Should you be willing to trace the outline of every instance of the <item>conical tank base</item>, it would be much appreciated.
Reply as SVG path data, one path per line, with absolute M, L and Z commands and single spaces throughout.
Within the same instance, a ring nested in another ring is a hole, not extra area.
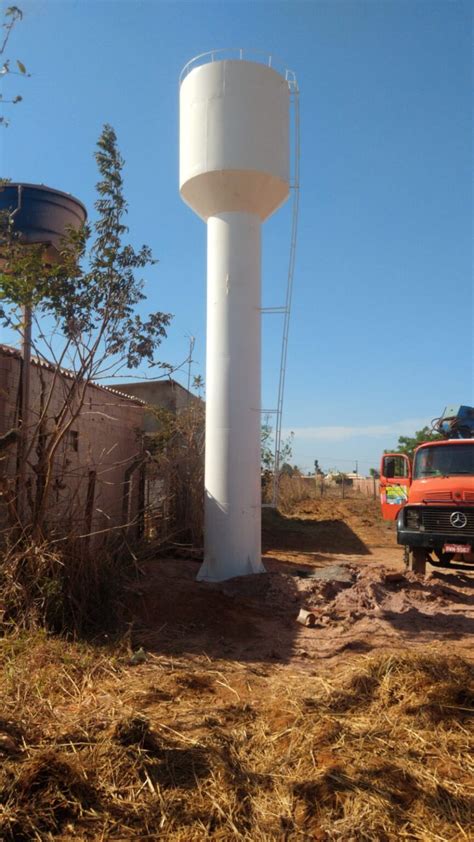
M 226 560 L 224 565 L 222 562 L 222 557 L 219 561 L 216 559 L 206 559 L 201 566 L 197 576 L 197 581 L 211 582 L 218 582 L 223 581 L 241 576 L 264 573 L 266 572 L 265 568 L 260 559 L 251 561 L 250 557 L 242 563 L 242 559 L 234 560 Z M 223 575 L 223 569 L 225 566 L 225 575 Z

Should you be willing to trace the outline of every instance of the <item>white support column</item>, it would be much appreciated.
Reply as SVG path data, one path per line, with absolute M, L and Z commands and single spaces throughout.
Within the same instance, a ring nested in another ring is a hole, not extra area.
M 208 218 L 207 332 L 206 391 L 205 521 L 205 557 L 198 575 L 199 580 L 220 581 L 234 577 L 264 571 L 261 559 L 261 490 L 260 467 L 261 411 L 261 224 L 258 215 L 242 212 L 224 212 Z

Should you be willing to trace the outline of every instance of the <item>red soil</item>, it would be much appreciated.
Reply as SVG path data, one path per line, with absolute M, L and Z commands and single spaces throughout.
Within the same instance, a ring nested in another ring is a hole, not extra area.
M 474 573 L 434 569 L 423 579 L 404 573 L 402 551 L 397 545 L 393 525 L 382 522 L 376 502 L 362 498 L 308 500 L 289 518 L 267 509 L 263 526 L 265 574 L 231 580 L 213 586 L 194 581 L 200 562 L 181 559 L 158 559 L 147 564 L 147 575 L 139 593 L 134 593 L 131 606 L 135 617 L 133 643 L 151 650 L 176 654 L 194 653 L 227 660 L 332 665 L 341 657 L 380 650 L 433 646 L 469 655 L 474 629 Z M 307 629 L 295 620 L 302 606 L 316 615 L 316 626 Z

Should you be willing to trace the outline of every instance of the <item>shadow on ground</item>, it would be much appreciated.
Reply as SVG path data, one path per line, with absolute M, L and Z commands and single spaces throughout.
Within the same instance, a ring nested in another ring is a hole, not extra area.
M 316 567 L 328 566 L 328 558 L 324 554 L 369 556 L 371 552 L 367 546 L 344 521 L 337 519 L 315 521 L 283 516 L 273 510 L 265 510 L 263 520 L 263 547 L 270 555 L 263 558 L 267 572 L 256 576 L 239 578 L 214 585 L 195 581 L 200 562 L 181 559 L 160 559 L 147 562 L 145 574 L 138 588 L 131 592 L 129 604 L 133 620 L 133 645 L 174 655 L 206 653 L 209 657 L 247 661 L 288 662 L 298 656 L 302 627 L 295 621 L 306 598 L 298 586 L 299 581 L 309 577 Z M 302 553 L 303 558 L 293 563 L 276 558 L 280 550 Z
M 449 584 L 460 587 L 474 589 L 474 578 L 462 572 L 455 573 L 447 572 L 437 572 L 432 571 L 431 576 L 433 580 L 438 580 L 443 584 Z M 472 573 L 474 570 L 473 565 L 469 566 L 465 565 L 462 569 L 465 569 Z
M 457 639 L 474 634 L 474 618 L 461 615 L 456 615 L 439 612 L 429 614 L 421 611 L 415 606 L 403 612 L 383 611 L 383 619 L 405 637 L 419 638 L 419 635 L 428 634 L 447 640 Z
M 264 510 L 262 525 L 262 541 L 265 550 L 294 550 L 302 552 L 311 552 L 332 553 L 340 555 L 371 555 L 371 551 L 368 547 L 350 527 L 342 519 L 324 520 L 311 520 L 294 516 L 287 517 L 272 509 Z
M 241 577 L 216 584 L 196 582 L 199 563 L 183 559 L 157 559 L 147 563 L 143 578 L 130 593 L 127 612 L 132 622 L 132 648 L 142 646 L 148 651 L 176 656 L 204 654 L 214 660 L 261 663 L 288 663 L 295 660 L 326 661 L 342 653 L 349 655 L 404 645 L 424 645 L 428 642 L 458 641 L 462 648 L 468 647 L 474 631 L 472 579 L 464 575 L 438 574 L 423 582 L 413 576 L 376 565 L 364 566 L 353 562 L 328 565 L 282 561 L 275 556 L 266 556 L 267 572 L 249 577 Z M 310 629 L 295 622 L 301 607 L 313 612 L 316 624 Z
M 300 609 L 301 597 L 298 592 L 296 576 L 286 572 L 271 572 L 231 580 L 217 584 L 196 582 L 199 563 L 176 559 L 161 559 L 147 564 L 145 577 L 137 589 L 131 591 L 127 609 L 133 618 L 132 647 L 143 646 L 148 650 L 177 655 L 206 653 L 209 657 L 245 661 L 273 661 L 288 662 L 295 654 L 295 641 L 300 627 L 295 621 Z M 307 571 L 300 570 L 303 577 Z

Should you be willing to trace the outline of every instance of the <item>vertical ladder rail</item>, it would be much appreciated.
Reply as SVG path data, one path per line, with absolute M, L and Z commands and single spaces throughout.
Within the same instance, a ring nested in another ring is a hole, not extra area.
M 283 408 L 290 320 L 296 255 L 297 235 L 299 208 L 300 169 L 300 132 L 299 109 L 299 91 L 294 73 L 290 79 L 287 71 L 287 78 L 293 110 L 294 155 L 293 176 L 290 186 L 293 192 L 291 233 L 285 304 L 281 306 L 262 308 L 262 313 L 273 314 L 280 314 L 284 316 L 277 401 L 277 408 L 261 410 L 262 416 L 273 414 L 276 418 L 275 428 L 274 467 L 272 498 L 271 502 L 262 504 L 263 507 L 276 507 L 278 500 L 280 466 L 281 456 L 281 443 Z
M 294 115 L 294 155 L 293 202 L 291 235 L 286 296 L 284 311 L 284 320 L 281 353 L 276 419 L 274 463 L 273 497 L 272 502 L 273 507 L 277 506 L 278 498 L 281 449 L 281 437 L 288 344 L 296 254 L 298 219 L 299 212 L 300 164 L 300 132 L 299 109 L 299 92 L 296 80 L 289 82 L 292 99 Z

